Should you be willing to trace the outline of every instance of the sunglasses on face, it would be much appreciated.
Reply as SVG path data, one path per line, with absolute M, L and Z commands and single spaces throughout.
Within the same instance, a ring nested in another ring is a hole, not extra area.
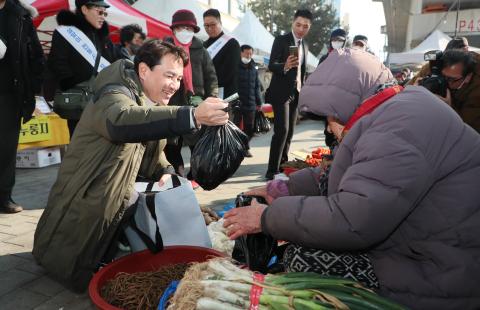
M 108 12 L 105 11 L 107 10 L 103 10 L 95 8 L 94 7 L 95 12 L 96 10 L 99 16 L 100 16 L 104 15 L 102 16 L 106 17 L 108 16 Z

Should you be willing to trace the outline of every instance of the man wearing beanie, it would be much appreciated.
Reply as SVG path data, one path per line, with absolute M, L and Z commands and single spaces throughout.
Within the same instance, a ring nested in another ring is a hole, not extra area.
M 171 27 L 174 37 L 165 39 L 181 47 L 188 53 L 190 61 L 183 71 L 183 77 L 180 88 L 170 100 L 169 105 L 183 106 L 190 105 L 196 106 L 206 98 L 218 96 L 218 84 L 215 69 L 211 59 L 201 40 L 195 37 L 194 34 L 200 31 L 194 13 L 188 10 L 179 10 L 173 13 Z M 171 139 L 169 139 L 165 152 L 167 159 L 172 165 L 178 175 L 185 177 L 184 164 L 181 151 L 183 145 L 188 145 L 192 151 L 200 135 L 200 131 L 194 134 L 189 134 Z M 186 177 L 191 180 L 194 190 L 200 186 L 192 179 L 191 172 Z
M 353 38 L 352 47 L 353 49 L 357 49 L 365 51 L 367 51 L 368 47 L 368 39 L 366 36 L 362 35 L 357 35 Z
M 213 61 L 218 79 L 219 92 L 220 98 L 226 98 L 231 95 L 238 92 L 238 71 L 240 63 L 240 45 L 236 39 L 227 35 L 223 32 L 220 12 L 215 9 L 208 9 L 203 15 L 205 29 L 209 37 L 210 38 L 203 43 Z

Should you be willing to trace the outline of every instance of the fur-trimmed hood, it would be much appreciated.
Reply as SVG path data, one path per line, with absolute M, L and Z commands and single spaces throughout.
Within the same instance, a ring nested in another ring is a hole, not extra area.
M 14 8 L 15 6 L 18 13 L 18 14 L 27 15 L 31 17 L 32 19 L 38 16 L 39 15 L 37 9 L 25 1 L 27 0 L 7 0 Z
M 102 38 L 105 38 L 109 36 L 109 26 L 107 22 L 104 22 L 101 29 L 96 29 L 90 25 L 83 15 L 72 12 L 68 10 L 62 10 L 58 13 L 56 18 L 58 25 L 69 26 L 74 26 L 78 28 L 84 32 L 84 33 L 95 32 Z

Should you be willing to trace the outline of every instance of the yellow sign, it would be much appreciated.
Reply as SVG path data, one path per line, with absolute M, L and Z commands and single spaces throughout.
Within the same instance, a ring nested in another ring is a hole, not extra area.
M 50 123 L 49 118 L 45 115 L 39 115 L 41 116 L 36 116 L 26 123 L 21 125 L 20 133 L 19 138 L 19 143 L 28 143 L 42 141 L 50 140 L 52 136 L 50 127 Z
M 19 143 L 17 150 L 20 150 L 32 148 L 39 148 L 50 147 L 60 145 L 65 145 L 69 143 L 69 133 L 67 124 L 67 120 L 61 118 L 56 114 L 48 114 L 46 115 L 42 115 L 42 117 L 48 117 L 49 123 L 49 130 L 51 133 L 51 139 L 43 141 L 34 142 L 28 143 Z

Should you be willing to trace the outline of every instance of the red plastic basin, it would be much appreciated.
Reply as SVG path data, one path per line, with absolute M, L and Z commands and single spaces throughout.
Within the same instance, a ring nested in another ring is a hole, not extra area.
M 137 272 L 146 272 L 156 270 L 163 266 L 181 263 L 198 262 L 203 262 L 212 257 L 224 257 L 225 255 L 217 251 L 207 248 L 192 246 L 167 246 L 164 250 L 157 254 L 153 254 L 148 250 L 134 253 L 123 257 L 109 264 L 96 273 L 90 282 L 89 287 L 89 296 L 98 309 L 107 310 L 119 310 L 121 309 L 111 305 L 102 298 L 100 294 L 101 289 L 106 282 L 114 277 L 120 272 L 134 273 Z

